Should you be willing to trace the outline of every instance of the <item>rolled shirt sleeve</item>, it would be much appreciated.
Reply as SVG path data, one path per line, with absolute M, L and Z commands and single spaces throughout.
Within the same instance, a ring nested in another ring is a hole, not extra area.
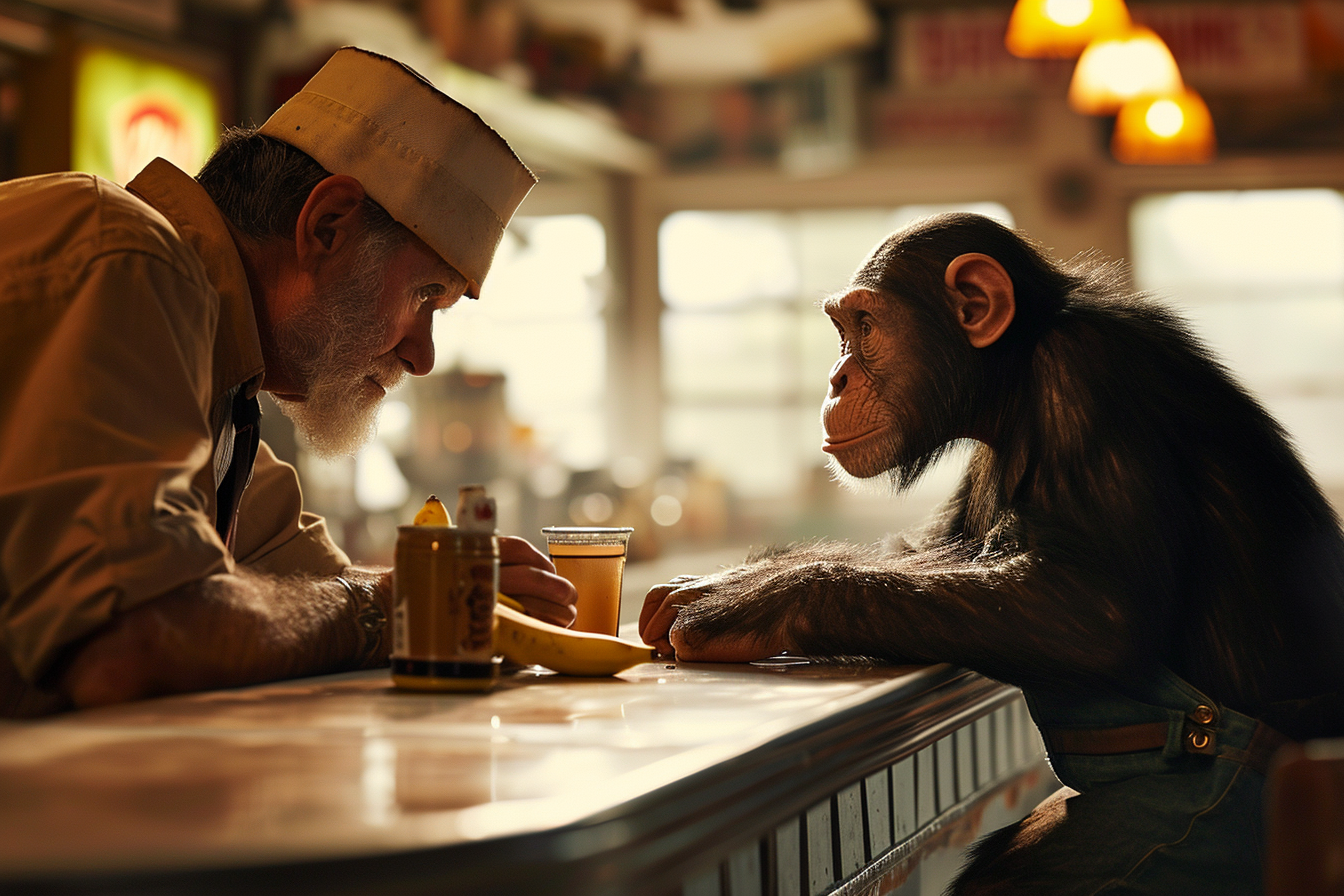
M 349 557 L 331 540 L 323 517 L 302 511 L 302 499 L 297 473 L 291 465 L 278 459 L 264 440 L 259 447 L 251 482 L 243 494 L 238 513 L 234 550 L 239 563 L 259 572 L 280 575 L 298 573 L 317 575 L 335 575 L 350 564 Z

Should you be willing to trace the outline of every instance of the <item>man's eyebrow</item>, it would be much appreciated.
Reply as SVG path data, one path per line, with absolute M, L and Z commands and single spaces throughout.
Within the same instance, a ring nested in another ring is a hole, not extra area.
M 460 286 L 460 291 L 464 291 L 468 285 L 467 278 L 455 268 L 451 266 L 445 266 L 445 273 L 441 278 L 445 284 L 456 288 Z

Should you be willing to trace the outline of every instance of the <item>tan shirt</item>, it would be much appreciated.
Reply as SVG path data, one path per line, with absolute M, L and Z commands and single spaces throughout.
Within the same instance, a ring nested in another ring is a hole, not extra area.
M 303 512 L 296 473 L 262 444 L 238 516 L 233 555 L 216 532 L 217 456 L 231 448 L 230 398 L 234 389 L 255 395 L 264 370 L 251 297 L 240 257 L 220 214 L 194 179 L 159 159 L 124 189 L 89 175 L 68 173 L 0 182 L 0 716 L 42 711 L 55 698 L 41 687 L 63 648 L 93 632 L 116 615 L 185 583 L 243 565 L 269 573 L 334 574 L 349 563 L 319 517 Z

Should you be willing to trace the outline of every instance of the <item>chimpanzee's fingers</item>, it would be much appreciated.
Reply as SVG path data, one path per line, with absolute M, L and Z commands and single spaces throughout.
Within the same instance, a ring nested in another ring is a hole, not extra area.
M 638 630 L 645 643 L 649 643 L 648 625 L 650 621 L 657 612 L 667 594 L 676 589 L 673 585 L 659 585 L 651 588 L 645 597 L 641 607 L 638 625 Z
M 682 575 L 675 578 L 669 583 L 656 585 L 646 594 L 639 618 L 639 632 L 643 633 L 648 622 L 657 612 L 666 596 L 672 592 L 684 587 L 686 583 L 694 581 L 701 577 L 697 576 Z
M 743 663 L 775 655 L 782 650 L 763 637 L 753 635 L 725 635 L 713 638 L 691 639 L 687 637 L 683 626 L 673 625 L 667 637 L 679 660 L 691 662 Z
M 667 653 L 672 653 L 672 645 L 668 638 L 668 634 L 682 606 L 691 603 L 704 596 L 700 591 L 668 585 L 659 587 L 670 589 L 656 605 L 641 627 L 641 635 L 645 642 Z M 651 591 L 650 599 L 654 598 Z

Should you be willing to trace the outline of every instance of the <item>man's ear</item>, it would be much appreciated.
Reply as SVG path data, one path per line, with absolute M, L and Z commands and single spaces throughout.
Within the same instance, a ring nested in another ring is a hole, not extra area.
M 999 339 L 1012 321 L 1015 314 L 1015 294 L 1012 280 L 1002 265 L 992 257 L 981 253 L 966 253 L 950 261 L 945 273 L 945 282 L 957 321 L 973 347 L 982 348 L 989 346 Z
M 301 269 L 314 270 L 326 260 L 353 244 L 363 224 L 363 201 L 366 195 L 361 183 L 348 175 L 332 175 L 322 180 L 312 189 L 297 218 L 295 233 L 296 256 Z

